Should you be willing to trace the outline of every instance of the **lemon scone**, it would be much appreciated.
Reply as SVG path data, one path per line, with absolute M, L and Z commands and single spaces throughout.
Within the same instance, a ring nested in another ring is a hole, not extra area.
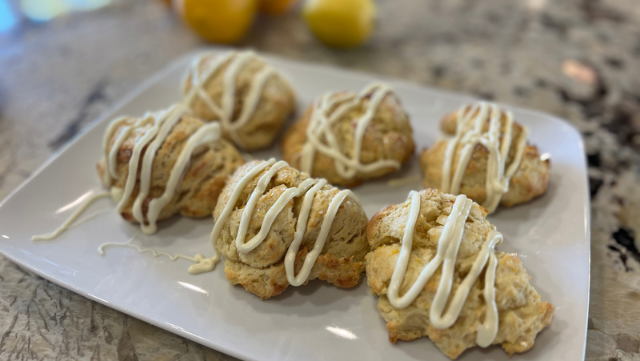
M 509 207 L 526 202 L 545 193 L 548 186 L 550 165 L 548 158 L 541 157 L 537 147 L 527 143 L 528 129 L 514 121 L 511 112 L 500 109 L 497 105 L 485 102 L 480 102 L 465 106 L 442 119 L 441 129 L 452 138 L 440 140 L 421 154 L 420 161 L 423 173 L 423 180 L 426 188 L 436 188 L 447 193 L 466 195 L 482 205 L 491 213 L 500 205 Z
M 98 172 L 104 186 L 110 189 L 112 196 L 117 203 L 117 211 L 127 220 L 139 222 L 144 233 L 154 233 L 157 228 L 156 223 L 177 213 L 190 217 L 203 217 L 211 214 L 227 177 L 244 161 L 233 145 L 221 138 L 220 126 L 217 122 L 205 123 L 189 114 L 183 105 L 175 105 L 165 110 L 147 113 L 141 118 L 125 117 L 114 120 L 108 127 L 103 140 L 103 157 L 98 164 Z
M 238 147 L 250 151 L 270 146 L 286 120 L 295 111 L 295 98 L 293 90 L 286 79 L 275 69 L 252 51 L 222 53 L 222 55 L 207 53 L 196 58 L 187 71 L 182 84 L 183 101 L 195 116 L 207 121 L 219 121 L 225 138 L 235 143 Z
M 282 142 L 283 157 L 294 167 L 315 177 L 326 178 L 330 183 L 348 186 L 355 186 L 366 180 L 383 176 L 399 169 L 413 155 L 414 145 L 408 116 L 401 106 L 400 101 L 391 88 L 383 84 L 373 84 L 363 89 L 360 93 L 346 92 L 328 93 L 319 98 L 291 128 L 286 132 Z
M 315 179 L 288 166 L 287 162 L 271 160 L 265 161 L 252 161 L 239 168 L 230 179 L 221 194 L 214 212 L 215 225 L 211 237 L 215 249 L 225 257 L 225 275 L 232 285 L 240 284 L 248 291 L 264 299 L 279 295 L 290 285 L 299 286 L 317 278 L 341 287 L 353 287 L 360 283 L 365 266 L 364 258 L 369 249 L 365 234 L 368 218 L 352 191 L 336 189 L 324 179 Z
M 367 281 L 373 294 L 378 295 L 378 310 L 385 321 L 391 342 L 409 341 L 422 337 L 429 337 L 441 351 L 454 360 L 466 349 L 476 346 L 485 347 L 498 343 L 510 355 L 527 351 L 533 346 L 537 334 L 551 322 L 554 309 L 551 304 L 541 301 L 541 297 L 530 284 L 530 277 L 517 255 L 493 250 L 502 240 L 502 235 L 485 219 L 487 211 L 464 195 L 453 196 L 431 188 L 418 192 L 411 192 L 406 202 L 384 208 L 373 217 L 367 227 L 367 237 L 372 250 L 366 257 L 366 269 Z

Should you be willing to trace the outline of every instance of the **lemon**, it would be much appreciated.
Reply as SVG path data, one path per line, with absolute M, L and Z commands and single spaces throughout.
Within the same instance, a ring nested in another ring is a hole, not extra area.
M 334 47 L 345 48 L 358 46 L 368 39 L 372 32 L 376 9 L 372 0 L 308 0 L 304 6 L 303 11 L 303 17 L 314 34 L 325 44 Z
M 270 15 L 282 15 L 288 12 L 295 4 L 298 0 L 259 0 L 259 8 L 262 13 Z
M 247 32 L 251 25 L 257 11 L 257 0 L 174 0 L 174 5 L 185 22 L 199 35 L 206 40 L 213 42 L 228 44 L 234 43 L 241 39 Z

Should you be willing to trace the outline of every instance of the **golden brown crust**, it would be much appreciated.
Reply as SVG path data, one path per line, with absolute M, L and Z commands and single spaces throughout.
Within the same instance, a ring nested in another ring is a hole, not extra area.
M 239 166 L 243 163 L 242 157 L 232 144 L 222 139 L 196 149 L 193 153 L 191 160 L 182 180 L 172 199 L 161 211 L 158 220 L 163 220 L 177 213 L 190 217 L 201 217 L 210 216 L 216 204 L 218 197 L 224 186 L 226 178 Z M 151 182 L 149 194 L 143 204 L 143 214 L 146 218 L 149 202 L 154 198 L 160 197 L 163 193 L 173 167 L 181 151 L 193 133 L 205 124 L 197 118 L 187 115 L 183 115 L 181 120 L 174 126 L 163 143 L 157 151 L 153 161 Z M 116 169 L 118 176 L 109 186 L 124 189 L 129 169 L 128 165 L 136 142 L 142 137 L 149 126 L 141 126 L 133 129 L 118 151 Z M 135 221 L 132 211 L 133 203 L 139 191 L 139 174 L 131 196 L 125 205 L 121 213 L 122 217 L 131 221 Z M 105 169 L 103 159 L 97 165 L 99 176 L 102 181 Z M 118 128 L 108 143 L 108 150 L 112 148 L 118 133 Z M 131 126 L 138 119 L 129 117 L 122 126 Z M 146 148 L 141 152 L 139 167 L 141 166 Z
M 542 160 L 537 147 L 527 144 L 525 148 L 522 160 L 516 172 L 509 183 L 509 189 L 502 197 L 500 201 L 501 206 L 509 207 L 528 202 L 546 192 L 550 175 L 550 165 L 548 160 Z M 487 166 L 489 151 L 482 145 L 478 144 L 474 149 L 461 182 L 460 193 L 466 195 L 482 205 L 486 198 L 486 184 Z M 428 188 L 441 188 L 442 173 L 446 150 L 449 140 L 439 140 L 431 147 L 423 151 L 420 157 L 424 185 Z M 451 135 L 456 133 L 457 111 L 444 117 L 441 123 L 441 128 L 445 133 Z M 459 145 L 453 157 L 451 175 L 455 172 L 463 147 Z M 523 129 L 519 123 L 513 122 L 513 141 L 519 139 Z M 516 146 L 511 146 L 505 168 L 513 161 L 516 151 Z M 484 129 L 488 129 L 488 118 Z
M 412 131 L 407 115 L 401 106 L 400 101 L 394 93 L 390 93 L 385 96 L 372 120 L 364 132 L 362 151 L 360 159 L 363 164 L 371 163 L 381 160 L 395 160 L 403 164 L 410 159 L 414 151 L 414 143 L 412 137 Z M 394 167 L 388 167 L 369 173 L 357 173 L 354 178 L 345 179 L 336 172 L 333 158 L 327 156 L 320 152 L 316 152 L 311 176 L 325 178 L 333 184 L 349 186 L 355 186 L 369 179 L 377 178 L 396 171 Z M 296 123 L 287 130 L 282 141 L 283 158 L 295 168 L 300 168 L 300 153 L 304 144 L 307 140 L 306 132 L 313 108 L 311 105 Z M 332 130 L 336 136 L 341 152 L 349 157 L 353 157 L 354 139 L 354 133 L 359 119 L 366 110 L 370 99 L 366 98 L 359 106 L 348 112 L 339 120 L 334 123 Z M 334 93 L 334 97 L 342 93 Z
M 236 131 L 240 142 L 236 145 L 246 150 L 251 151 L 264 148 L 271 145 L 288 117 L 295 111 L 296 102 L 294 93 L 290 85 L 279 73 L 275 73 L 266 82 L 262 92 L 260 100 L 253 114 L 245 125 Z M 260 58 L 256 57 L 248 61 L 239 73 L 236 79 L 234 96 L 235 102 L 232 123 L 238 119 L 242 110 L 252 82 L 256 74 L 268 65 Z M 218 105 L 222 104 L 222 96 L 224 91 L 223 78 L 229 62 L 227 60 L 214 74 L 204 87 L 211 99 Z M 218 116 L 201 97 L 196 96 L 190 105 L 191 110 L 195 116 L 205 120 L 218 120 Z M 216 59 L 216 55 L 203 56 L 198 65 L 198 72 L 201 73 Z M 183 95 L 187 94 L 193 86 L 191 77 L 186 77 L 183 83 Z M 228 132 L 223 131 L 225 138 L 235 142 Z
M 284 269 L 284 257 L 293 239 L 303 197 L 298 197 L 289 202 L 275 219 L 264 241 L 253 250 L 247 253 L 238 253 L 235 241 L 244 207 L 260 176 L 270 168 L 266 168 L 248 183 L 241 194 L 234 210 L 227 219 L 215 244 L 216 249 L 226 258 L 225 273 L 230 284 L 240 284 L 250 292 L 264 299 L 275 296 L 283 292 L 289 286 Z M 340 287 L 353 287 L 360 282 L 364 268 L 364 257 L 368 251 L 365 230 L 367 223 L 367 217 L 359 203 L 347 197 L 340 206 L 330 230 L 324 247 L 313 267 L 307 281 L 319 278 Z M 258 200 L 248 228 L 246 239 L 250 239 L 260 231 L 265 214 L 287 188 L 295 187 L 310 177 L 290 167 L 284 167 L 277 172 L 264 194 Z M 315 194 L 300 250 L 296 257 L 295 265 L 296 271 L 300 268 L 308 251 L 313 248 L 325 215 L 330 203 L 339 190 L 331 185 L 326 185 Z M 224 188 L 214 211 L 214 218 L 218 220 L 238 182 L 250 171 L 263 161 L 252 161 L 237 170 Z
M 225 276 L 231 285 L 241 285 L 248 291 L 263 299 L 267 299 L 278 295 L 285 291 L 289 285 L 286 275 L 284 263 L 280 262 L 263 268 L 255 268 L 241 262 L 225 259 Z M 360 283 L 364 269 L 364 260 L 356 261 L 354 256 L 338 258 L 332 254 L 322 254 L 318 258 L 305 285 L 310 280 L 317 278 L 343 288 L 349 288 L 354 287 Z M 300 269 L 308 252 L 306 247 L 298 252 L 295 263 L 296 273 Z
M 486 306 L 483 296 L 482 277 L 475 281 L 459 317 L 451 328 L 440 330 L 430 324 L 429 311 L 441 277 L 441 269 L 437 270 L 413 303 L 404 309 L 398 310 L 391 305 L 387 297 L 388 287 L 398 258 L 410 205 L 408 201 L 401 204 L 389 206 L 375 215 L 367 227 L 367 236 L 372 250 L 366 257 L 366 267 L 367 281 L 372 293 L 379 296 L 378 309 L 386 322 L 390 342 L 409 341 L 422 337 L 428 337 L 449 357 L 455 360 L 465 349 L 475 346 L 476 329 L 484 317 Z M 500 344 L 508 354 L 525 352 L 533 346 L 536 335 L 551 322 L 554 309 L 551 304 L 541 301 L 538 293 L 529 283 L 530 278 L 517 255 L 497 251 L 498 263 L 496 270 L 496 302 L 499 314 L 499 330 L 493 344 Z M 405 276 L 400 288 L 400 294 L 404 294 L 415 281 L 422 269 L 435 255 L 439 238 L 456 197 L 431 189 L 420 192 L 421 202 L 420 213 L 416 225 L 411 255 Z M 481 246 L 493 226 L 485 219 L 487 210 L 474 203 L 465 227 L 465 231 L 456 262 L 452 292 L 454 292 L 473 263 Z

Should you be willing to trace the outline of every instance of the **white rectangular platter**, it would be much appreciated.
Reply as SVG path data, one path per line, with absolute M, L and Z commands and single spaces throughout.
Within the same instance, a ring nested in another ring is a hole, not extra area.
M 95 165 L 101 154 L 101 137 L 109 120 L 118 115 L 142 115 L 145 111 L 163 108 L 179 99 L 179 80 L 194 53 L 177 61 L 144 84 L 44 166 L 0 205 L 0 253 L 26 268 L 49 280 L 98 302 L 210 347 L 247 360 L 448 360 L 428 339 L 392 344 L 388 342 L 386 328 L 376 309 L 377 300 L 371 295 L 365 282 L 353 289 L 339 289 L 316 280 L 305 287 L 291 287 L 281 296 L 263 302 L 240 287 L 231 287 L 224 277 L 222 264 L 213 272 L 194 276 L 187 273 L 188 261 L 153 257 L 128 248 L 108 249 L 106 255 L 100 256 L 95 249 L 103 242 L 125 242 L 138 232 L 138 227 L 122 220 L 116 213 L 112 201 L 104 199 L 91 206 L 84 216 L 91 218 L 51 242 L 32 243 L 31 236 L 52 231 L 93 193 L 101 191 Z M 532 277 L 531 281 L 544 299 L 556 307 L 553 323 L 539 335 L 532 350 L 510 360 L 582 360 L 584 356 L 589 294 L 590 255 L 588 187 L 583 145 L 579 133 L 564 121 L 543 113 L 509 107 L 517 120 L 531 128 L 530 141 L 552 156 L 549 192 L 533 202 L 510 209 L 501 209 L 489 218 L 505 236 L 505 241 L 498 249 L 519 254 Z M 394 87 L 410 115 L 418 152 L 437 140 L 439 118 L 473 98 L 383 78 Z M 267 56 L 268 60 L 290 79 L 298 96 L 299 114 L 317 97 L 329 90 L 358 90 L 377 77 L 321 66 L 301 63 Z M 211 254 L 208 236 L 214 223 L 211 218 L 199 220 L 176 218 L 163 223 L 157 235 L 137 237 L 138 244 L 174 254 Z M 420 180 L 398 187 L 388 186 L 388 179 L 419 175 L 416 157 L 398 174 L 360 186 L 355 190 L 369 217 L 386 205 L 403 202 L 411 189 L 423 189 Z M 498 347 L 468 350 L 458 360 L 508 360 L 508 356 Z M 280 157 L 278 145 L 269 150 L 252 154 L 254 158 Z

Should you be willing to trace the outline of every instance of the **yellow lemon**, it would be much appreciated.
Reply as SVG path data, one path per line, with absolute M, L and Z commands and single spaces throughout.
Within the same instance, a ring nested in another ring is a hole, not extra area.
M 330 46 L 344 48 L 353 47 L 361 44 L 368 39 L 373 29 L 376 8 L 372 0 L 308 0 L 304 6 L 303 11 L 303 16 L 313 33 L 324 43 Z
M 270 15 L 281 15 L 287 13 L 295 4 L 299 0 L 259 0 L 259 8 L 262 13 Z
M 186 23 L 199 35 L 204 39 L 212 42 L 230 44 L 238 41 L 246 34 L 252 23 L 257 10 L 257 0 L 174 0 L 174 5 Z

